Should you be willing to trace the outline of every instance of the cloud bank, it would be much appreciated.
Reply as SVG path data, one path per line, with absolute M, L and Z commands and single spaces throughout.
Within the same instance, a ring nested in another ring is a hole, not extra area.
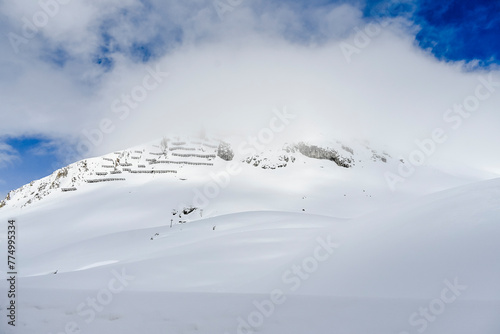
M 481 77 L 500 82 L 500 76 L 495 68 L 470 70 L 470 63 L 438 60 L 431 52 L 422 49 L 417 37 L 422 28 L 406 15 L 381 15 L 367 18 L 365 2 L 326 3 L 318 1 L 292 5 L 285 2 L 245 1 L 80 1 L 47 0 L 42 2 L 21 1 L 0 3 L 1 28 L 5 35 L 0 52 L 1 115 L 0 134 L 4 136 L 43 136 L 58 146 L 60 158 L 66 162 L 134 145 L 172 133 L 194 133 L 203 128 L 219 134 L 253 134 L 267 124 L 274 108 L 287 107 L 298 119 L 286 132 L 291 139 L 321 134 L 335 138 L 362 138 L 388 145 L 401 152 L 412 151 L 417 140 L 429 137 L 436 127 L 445 128 L 450 136 L 435 159 L 490 165 L 500 163 L 493 153 L 500 138 L 495 128 L 499 121 L 500 86 L 455 130 L 445 118 L 448 111 L 474 93 Z

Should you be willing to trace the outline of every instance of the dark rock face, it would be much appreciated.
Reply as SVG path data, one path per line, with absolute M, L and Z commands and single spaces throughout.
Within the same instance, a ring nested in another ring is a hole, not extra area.
M 261 157 L 258 155 L 250 156 L 242 160 L 242 162 L 245 162 L 256 167 L 260 167 L 263 169 L 273 169 L 282 168 L 287 166 L 289 162 L 295 162 L 295 157 L 287 154 L 281 154 L 276 159 L 270 160 L 266 157 Z
M 217 156 L 226 161 L 230 161 L 233 159 L 234 155 L 234 153 L 231 147 L 228 143 L 222 142 L 220 142 L 220 143 L 217 150 Z
M 195 207 L 188 207 L 183 209 L 183 214 L 186 215 L 190 214 L 191 213 L 196 210 L 198 209 Z
M 334 162 L 341 167 L 348 168 L 352 166 L 353 162 L 351 158 L 347 158 L 340 156 L 338 152 L 332 149 L 319 147 L 315 145 L 311 145 L 301 142 L 295 145 L 296 149 L 302 154 L 310 158 L 320 159 L 324 159 L 329 160 Z

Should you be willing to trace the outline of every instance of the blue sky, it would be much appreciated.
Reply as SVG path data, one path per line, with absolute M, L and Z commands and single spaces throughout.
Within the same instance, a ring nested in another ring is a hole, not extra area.
M 50 139 L 44 139 L 28 137 L 19 137 L 15 138 L 7 138 L 2 141 L 4 144 L 3 150 L 0 150 L 0 154 L 8 152 L 9 158 L 4 160 L 4 162 L 0 165 L 2 181 L 14 188 L 21 186 L 33 180 L 39 179 L 52 173 L 58 166 L 58 158 L 52 147 Z M 5 183 L 0 186 L 6 187 Z
M 471 1 L 428 1 L 420 1 L 416 11 L 412 18 L 415 23 L 424 27 L 416 36 L 419 46 L 425 49 L 430 48 L 435 56 L 445 61 L 453 61 L 464 60 L 469 61 L 478 60 L 481 66 L 487 66 L 493 64 L 499 65 L 500 59 L 500 2 L 487 0 Z
M 236 40 L 235 45 L 254 33 L 271 35 L 276 40 L 308 48 L 349 37 L 356 25 L 392 19 L 403 19 L 406 23 L 402 29 L 418 48 L 443 63 L 464 62 L 461 66 L 469 71 L 486 72 L 497 69 L 500 62 L 500 3 L 495 1 L 434 1 L 430 0 L 376 1 L 260 1 L 244 2 L 225 14 L 227 18 L 218 17 L 213 1 L 186 2 L 142 0 L 123 5 L 118 1 L 95 3 L 93 8 L 74 7 L 61 8 L 54 20 L 25 44 L 19 44 L 20 53 L 13 53 L 7 37 L 3 39 L 0 57 L 0 95 L 6 103 L 2 108 L 4 123 L 0 130 L 0 196 L 33 180 L 45 176 L 75 160 L 77 156 L 68 154 L 69 148 L 81 134 L 75 129 L 86 124 L 93 124 L 107 112 L 96 100 L 109 93 L 105 89 L 108 79 L 119 72 L 116 86 L 122 83 L 124 68 L 151 65 L 186 48 L 203 48 L 227 39 Z M 2 36 L 12 32 L 22 33 L 19 17 L 37 11 L 36 4 L 21 1 L 17 4 L 1 4 L 0 9 Z M 340 15 L 337 20 L 323 14 L 342 5 L 353 10 L 343 9 L 345 13 L 352 13 L 352 21 Z M 46 81 L 39 86 L 23 88 L 21 72 L 28 77 L 44 77 Z M 74 15 L 74 20 L 63 20 L 64 15 Z M 69 86 L 74 88 L 67 93 L 60 91 Z M 334 21 L 325 27 L 326 18 Z M 74 116 L 70 110 L 79 110 Z M 357 18 L 356 10 L 363 14 Z M 270 20 L 275 15 L 277 23 Z M 245 27 L 246 18 L 250 23 Z

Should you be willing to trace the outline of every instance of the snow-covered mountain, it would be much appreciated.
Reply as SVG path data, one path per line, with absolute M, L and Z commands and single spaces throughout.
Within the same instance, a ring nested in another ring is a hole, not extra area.
M 391 190 L 384 175 L 404 163 L 396 153 L 361 142 L 305 141 L 278 143 L 266 149 L 233 139 L 171 137 L 76 163 L 10 193 L 0 209 L 0 220 L 15 219 L 18 225 L 18 323 L 15 330 L 2 321 L 0 331 L 7 333 L 110 333 L 343 333 L 498 333 L 500 308 L 500 208 L 500 179 L 474 182 L 425 165 L 400 188 Z M 7 229 L 0 230 L 2 244 L 6 239 Z
M 328 210 L 325 205 L 314 205 L 320 202 L 338 200 L 348 196 L 363 201 L 364 212 L 378 206 L 387 196 L 394 197 L 385 177 L 386 172 L 397 169 L 404 161 L 394 158 L 385 150 L 375 150 L 366 142 L 352 141 L 348 145 L 337 141 L 322 140 L 318 142 L 299 141 L 292 143 L 281 143 L 265 147 L 232 138 L 224 140 L 217 138 L 195 138 L 172 136 L 102 156 L 79 161 L 56 171 L 51 175 L 34 181 L 8 193 L 5 199 L 0 202 L 0 208 L 24 208 L 39 202 L 45 203 L 51 199 L 59 201 L 74 196 L 73 192 L 83 193 L 101 191 L 103 182 L 106 189 L 127 187 L 150 182 L 165 183 L 178 188 L 183 195 L 178 197 L 180 203 L 171 203 L 172 209 L 178 211 L 194 207 L 215 204 L 228 187 L 258 191 L 257 187 L 275 194 L 280 193 L 284 187 L 295 189 L 297 198 L 305 199 L 311 192 L 305 190 L 316 185 L 322 189 L 314 189 L 315 199 L 310 207 L 315 213 L 324 214 L 330 213 L 342 216 L 351 216 L 350 212 Z M 436 175 L 433 188 L 443 189 L 466 182 L 441 171 L 431 171 Z M 401 193 L 421 194 L 426 191 L 418 190 L 418 182 L 413 182 L 413 187 L 405 188 Z M 228 208 L 217 208 L 218 213 L 239 212 Z M 263 201 L 261 209 L 273 210 L 275 203 L 267 207 Z M 294 201 L 288 209 L 294 212 L 293 205 L 302 206 Z M 255 180 L 249 184 L 239 184 L 251 180 Z M 255 209 L 250 205 L 248 210 Z
M 365 144 L 356 143 L 356 154 L 353 148 L 343 145 L 339 142 L 324 143 L 323 146 L 301 142 L 283 144 L 264 151 L 258 151 L 258 147 L 242 144 L 239 150 L 227 142 L 216 139 L 201 139 L 183 138 L 178 136 L 154 141 L 150 143 L 98 157 L 80 161 L 56 171 L 51 175 L 35 181 L 9 193 L 0 206 L 25 207 L 61 192 L 67 192 L 93 190 L 95 184 L 106 182 L 118 183 L 145 182 L 163 177 L 162 181 L 169 180 L 187 181 L 201 175 L 212 175 L 231 166 L 239 170 L 248 166 L 264 170 L 273 170 L 300 165 L 300 169 L 308 169 L 314 160 L 325 160 L 320 162 L 320 168 L 338 169 L 338 167 L 356 169 L 358 164 L 363 168 L 364 164 L 376 162 L 386 163 L 392 157 L 386 152 L 379 153 Z M 259 177 L 265 179 L 274 174 L 263 173 Z

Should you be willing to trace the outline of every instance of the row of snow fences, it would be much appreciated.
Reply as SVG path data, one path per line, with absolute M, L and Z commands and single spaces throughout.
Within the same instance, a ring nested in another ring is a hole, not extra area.
M 181 142 L 173 142 L 170 144 L 178 146 L 183 145 L 184 145 L 187 143 L 185 142 L 179 141 Z
M 104 179 L 94 179 L 86 180 L 87 183 L 97 183 L 101 182 L 118 181 L 124 181 L 127 179 L 123 178 L 108 178 Z
M 138 168 L 144 168 L 147 166 L 143 165 L 138 165 Z
M 186 157 L 191 157 L 208 158 L 214 158 L 217 156 L 214 154 L 191 154 L 185 153 L 187 154 L 179 153 L 172 153 L 173 156 Z
M 131 159 L 140 159 L 140 155 L 139 157 L 133 156 L 132 155 Z
M 211 166 L 215 165 L 213 163 L 199 162 L 178 161 L 177 161 L 161 160 L 162 161 L 158 161 L 150 162 L 150 164 L 158 164 L 162 163 L 175 164 L 184 164 L 188 165 Z
M 103 160 L 114 162 L 114 160 L 113 159 L 104 157 Z
M 123 172 L 120 170 L 113 170 L 115 171 L 110 171 L 110 174 L 120 174 Z
M 75 191 L 78 189 L 76 188 L 72 187 L 74 188 L 61 188 L 62 193 L 63 192 Z
M 177 173 L 177 171 L 175 170 L 131 170 L 130 173 L 146 173 L 153 174 L 170 173 Z
M 207 147 L 214 148 L 218 148 L 218 145 L 212 145 L 204 143 L 203 145 Z
M 169 148 L 170 151 L 179 150 L 183 150 L 194 151 L 197 149 L 195 148 L 187 147 L 177 146 L 179 147 L 175 147 Z
M 107 175 L 109 173 L 107 172 L 96 172 L 96 175 L 103 176 Z
M 159 155 L 157 156 L 164 155 L 164 153 L 150 152 L 149 153 L 149 154 L 154 155 Z
M 122 153 L 120 152 L 114 152 L 114 154 L 119 155 Z
M 115 166 L 113 165 L 101 165 L 102 168 L 115 168 Z
M 120 166 L 125 167 L 129 167 L 133 165 L 130 163 L 121 163 Z
M 157 160 L 155 159 L 148 159 L 150 158 L 146 159 L 146 161 L 153 162 Z
M 136 150 L 135 149 L 134 153 L 141 153 L 144 151 Z

